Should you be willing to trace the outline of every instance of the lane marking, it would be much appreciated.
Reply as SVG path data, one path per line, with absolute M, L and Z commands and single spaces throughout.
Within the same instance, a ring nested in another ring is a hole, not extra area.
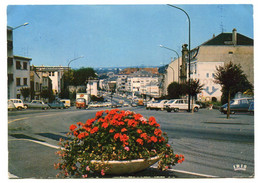
M 58 146 L 54 145 L 44 142 L 36 141 L 37 140 L 25 139 L 10 139 L 7 141 L 20 141 L 18 140 L 24 141 L 28 141 L 36 143 L 42 145 L 56 149 L 60 149 L 64 150 L 65 149 Z
M 28 117 L 23 117 L 25 118 L 20 118 L 12 120 L 13 121 L 8 121 L 8 124 L 13 122 L 22 120 L 30 118 Z

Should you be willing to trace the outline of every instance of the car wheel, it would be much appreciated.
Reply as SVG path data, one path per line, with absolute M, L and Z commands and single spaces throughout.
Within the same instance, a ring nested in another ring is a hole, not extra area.
M 199 108 L 198 110 L 198 107 L 195 107 L 194 110 L 194 112 L 198 112 Z
M 179 109 L 178 108 L 174 108 L 174 112 L 179 112 Z
M 22 107 L 20 106 L 16 109 L 21 110 L 22 110 Z
M 171 109 L 167 109 L 167 112 L 171 112 L 172 110 Z
M 24 105 L 24 109 L 27 109 L 29 107 L 26 105 Z

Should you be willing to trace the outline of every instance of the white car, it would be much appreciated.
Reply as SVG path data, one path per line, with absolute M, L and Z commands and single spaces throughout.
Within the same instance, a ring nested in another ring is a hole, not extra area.
M 171 112 L 173 110 L 174 112 L 178 112 L 180 110 L 188 110 L 188 100 L 184 99 L 175 99 L 173 102 L 166 106 L 165 105 L 167 112 Z M 196 104 L 192 104 L 192 101 L 190 104 L 191 109 L 193 105 L 193 110 L 194 112 L 198 112 L 199 108 L 200 108 L 200 106 Z
M 20 99 L 10 99 L 10 101 L 12 101 L 15 106 L 16 109 L 20 110 L 25 108 L 22 100 Z
M 168 102 L 168 100 L 160 100 L 156 102 L 151 105 L 150 109 L 161 110 L 165 109 L 164 108 L 164 104 Z
M 15 105 L 14 104 L 11 100 L 8 100 L 8 111 L 11 111 L 16 109 Z
M 172 100 L 168 100 L 163 106 L 164 110 L 166 110 L 169 105 L 173 103 L 176 99 L 170 99 Z

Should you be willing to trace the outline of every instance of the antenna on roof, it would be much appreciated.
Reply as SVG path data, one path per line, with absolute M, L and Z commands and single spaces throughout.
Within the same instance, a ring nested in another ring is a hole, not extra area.
M 218 7 L 220 10 L 220 25 L 221 33 L 225 32 L 224 31 L 223 18 L 223 7 L 224 6 L 220 5 Z

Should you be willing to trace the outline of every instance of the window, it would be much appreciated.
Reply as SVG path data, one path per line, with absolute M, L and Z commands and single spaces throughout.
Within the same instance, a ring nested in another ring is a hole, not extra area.
M 49 76 L 51 76 L 51 72 L 49 72 Z
M 27 78 L 23 78 L 23 83 L 24 85 L 28 85 L 27 82 Z
M 206 77 L 209 78 L 209 73 L 206 73 Z
M 54 72 L 52 72 L 52 76 L 54 76 Z
M 27 62 L 23 62 L 23 69 L 26 70 L 27 70 Z
M 21 95 L 19 94 L 17 94 L 17 99 L 20 99 Z M 17 103 L 21 103 L 19 102 L 21 101 L 17 102 Z
M 16 86 L 21 86 L 20 78 L 16 78 Z
M 21 62 L 20 61 L 16 61 L 16 69 L 21 69 Z
M 215 78 L 215 73 L 212 73 L 212 78 Z

